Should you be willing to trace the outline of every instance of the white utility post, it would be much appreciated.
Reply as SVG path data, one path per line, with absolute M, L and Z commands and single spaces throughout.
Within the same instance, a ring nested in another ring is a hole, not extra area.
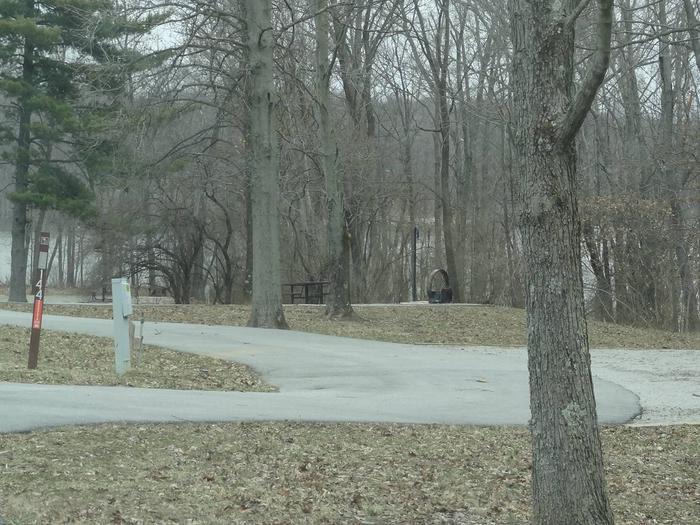
M 129 316 L 133 314 L 130 286 L 126 278 L 112 278 L 112 290 L 113 318 L 116 373 L 121 376 L 130 369 Z

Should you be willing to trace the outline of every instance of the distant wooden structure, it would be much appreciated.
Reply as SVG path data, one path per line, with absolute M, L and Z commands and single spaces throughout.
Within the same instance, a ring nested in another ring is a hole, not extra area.
M 329 281 L 302 281 L 304 282 L 287 283 L 283 284 L 284 291 L 283 298 L 286 304 L 325 304 L 325 299 L 328 294 Z

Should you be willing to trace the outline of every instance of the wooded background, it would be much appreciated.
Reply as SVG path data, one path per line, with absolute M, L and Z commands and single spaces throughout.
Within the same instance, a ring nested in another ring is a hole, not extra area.
M 35 232 L 49 230 L 55 243 L 50 281 L 53 286 L 98 287 L 115 274 L 126 274 L 145 289 L 166 288 L 176 301 L 248 302 L 252 271 L 252 219 L 250 137 L 251 63 L 245 36 L 245 2 L 229 0 L 175 2 L 70 0 L 61 2 L 0 0 L 0 103 L 2 107 L 0 184 L 2 224 L 10 224 L 22 207 L 27 217 L 25 246 L 31 255 Z M 457 301 L 524 306 L 518 195 L 511 120 L 511 43 L 506 1 L 409 0 L 273 1 L 274 69 L 273 125 L 279 154 L 282 282 L 328 279 L 333 270 L 328 253 L 329 190 L 325 176 L 331 168 L 337 173 L 344 234 L 350 260 L 350 298 L 354 303 L 410 301 L 412 232 L 418 226 L 418 293 L 425 298 L 425 278 L 434 267 L 448 270 Z M 700 54 L 698 4 L 694 0 L 645 2 L 622 0 L 615 6 L 611 68 L 577 140 L 585 280 L 590 311 L 598 319 L 684 331 L 697 329 L 700 264 L 698 155 Z M 593 8 L 582 1 L 577 25 L 577 71 L 593 51 Z M 326 64 L 319 53 L 319 9 L 328 15 Z

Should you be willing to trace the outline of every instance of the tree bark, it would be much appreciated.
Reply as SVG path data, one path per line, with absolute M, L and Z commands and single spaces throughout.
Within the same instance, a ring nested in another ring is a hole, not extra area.
M 66 241 L 66 288 L 72 288 L 76 286 L 76 251 L 75 246 L 76 242 L 75 237 L 75 231 L 76 227 L 75 222 L 71 220 L 68 225 L 68 233 Z
M 455 170 L 457 207 L 456 208 L 456 236 L 457 244 L 455 248 L 458 268 L 460 271 L 459 282 L 463 284 L 463 299 L 467 299 L 467 273 L 468 261 L 474 255 L 467 251 L 470 236 L 468 232 L 469 221 L 467 211 L 472 201 L 471 186 L 473 174 L 473 137 L 471 120 L 469 116 L 467 103 L 470 97 L 470 87 L 465 36 L 468 12 L 466 8 L 457 9 L 458 21 L 455 40 L 457 89 L 455 95 L 459 123 L 454 134 L 454 139 L 456 150 L 456 163 Z
M 664 192 L 667 196 L 671 211 L 670 226 L 674 244 L 673 250 L 676 261 L 680 294 L 675 294 L 671 299 L 674 303 L 674 329 L 696 331 L 700 325 L 695 287 L 691 273 L 690 263 L 688 255 L 690 251 L 685 233 L 686 223 L 683 206 L 681 199 L 686 186 L 686 177 L 673 167 L 674 151 L 674 125 L 675 99 L 673 83 L 673 65 L 669 37 L 663 36 L 659 40 L 660 49 L 659 56 L 659 70 L 661 81 L 661 118 L 660 157 L 665 161 L 661 166 Z M 665 28 L 668 24 L 665 0 L 661 0 L 658 5 L 659 25 Z M 686 6 L 686 13 L 690 23 L 694 15 L 694 11 Z M 689 32 L 692 40 L 693 36 L 697 37 L 696 26 L 690 25 Z
M 57 246 L 58 250 L 57 254 L 58 262 L 58 286 L 65 287 L 64 259 L 65 255 L 64 249 L 63 230 L 63 226 L 60 227 L 56 243 L 57 241 Z
M 435 156 L 435 264 L 437 267 L 441 256 L 440 243 L 441 233 L 444 241 L 444 255 L 455 302 L 463 301 L 460 271 L 458 272 L 455 242 L 453 231 L 454 221 L 450 193 L 449 177 L 450 173 L 450 106 L 448 102 L 448 77 L 451 55 L 450 45 L 451 41 L 450 0 L 443 0 L 435 4 L 435 11 L 432 16 L 432 27 L 427 22 L 419 1 L 413 0 L 416 21 L 407 24 L 407 30 L 414 32 L 415 36 L 408 41 L 417 64 L 423 76 L 430 86 L 433 94 L 435 110 L 434 121 L 438 132 L 433 136 Z
M 28 253 L 26 241 L 27 229 L 27 206 L 24 202 L 14 201 L 13 206 L 12 224 L 11 235 L 12 239 L 11 250 L 11 269 L 9 295 L 9 302 L 27 302 L 26 294 Z M 14 192 L 21 192 L 27 189 L 29 171 L 31 163 L 31 140 L 30 127 L 32 114 L 27 96 L 23 95 L 18 99 L 19 123 L 16 164 L 14 180 Z M 24 49 L 22 78 L 26 85 L 33 86 L 34 78 L 34 46 L 28 36 L 25 40 Z M 31 12 L 34 8 L 34 2 L 30 0 L 26 4 L 27 11 Z
M 589 257 L 592 270 L 596 280 L 596 288 L 594 297 L 592 310 L 595 317 L 601 321 L 610 322 L 614 322 L 612 294 L 612 285 L 608 269 L 605 264 L 605 258 L 600 256 L 599 249 L 599 243 L 595 237 L 593 227 L 587 222 L 583 227 L 583 237 Z
M 278 154 L 274 126 L 274 114 L 275 98 L 273 78 L 273 53 L 274 41 L 272 31 L 271 0 L 245 0 L 246 14 L 247 45 L 250 58 L 251 76 L 250 110 L 251 114 L 250 131 L 246 146 L 252 149 L 252 185 L 251 192 L 253 235 L 253 285 L 252 306 L 248 326 L 270 328 L 287 328 L 282 304 L 280 246 L 280 231 Z
M 512 78 L 514 124 L 521 206 L 519 221 L 523 242 L 527 297 L 528 354 L 533 458 L 533 521 L 537 524 L 613 524 L 613 517 L 607 494 L 591 373 L 581 266 L 581 228 L 578 209 L 574 139 L 604 77 L 609 62 L 612 1 L 598 0 L 599 12 L 596 52 L 591 60 L 590 69 L 577 93 L 573 94 L 574 17 L 575 1 L 555 2 L 551 0 L 514 0 L 511 4 L 511 27 L 514 50 Z
M 442 201 L 442 223 L 444 236 L 445 258 L 453 296 L 453 301 L 458 303 L 463 301 L 460 273 L 458 272 L 454 233 L 453 235 L 454 225 L 453 210 L 450 197 L 450 186 L 449 181 L 450 167 L 449 163 L 450 157 L 450 138 L 449 134 L 450 126 L 449 112 L 446 94 L 441 96 L 440 107 L 441 145 L 440 154 L 440 181 Z
M 442 220 L 443 216 L 442 208 L 444 205 L 442 198 L 441 183 L 441 144 L 439 135 L 434 132 L 432 136 L 433 142 L 433 153 L 434 157 L 433 168 L 434 200 L 433 205 L 434 231 L 434 244 L 433 259 L 432 263 L 435 268 L 442 268 L 444 261 L 443 236 L 443 224 Z M 436 117 L 435 123 L 437 126 L 438 120 Z M 436 113 L 440 110 L 436 106 Z
M 245 224 L 246 246 L 246 252 L 244 273 L 243 292 L 248 302 L 252 301 L 253 264 L 253 222 L 252 185 L 251 169 L 247 158 L 243 161 L 246 165 L 245 172 Z M 251 149 L 246 144 L 246 150 Z
M 444 238 L 445 258 L 453 295 L 454 302 L 463 302 L 462 290 L 455 252 L 455 241 L 453 233 L 454 221 L 449 180 L 450 170 L 450 111 L 448 101 L 448 72 L 450 53 L 450 0 L 446 0 L 441 7 L 440 21 L 441 25 L 438 31 L 442 33 L 436 41 L 435 52 L 437 59 L 434 63 L 433 70 L 439 114 L 440 144 L 440 191 L 442 206 L 442 223 Z
M 202 237 L 202 247 L 197 252 L 191 267 L 192 274 L 191 279 L 191 294 L 192 298 L 201 303 L 205 302 L 205 290 L 207 283 L 207 276 L 205 272 L 205 254 L 204 243 L 207 241 Z M 207 209 L 205 191 L 198 189 L 202 192 L 199 198 L 199 202 L 195 204 L 196 208 L 195 212 L 196 218 L 193 218 L 198 229 L 204 231 L 206 227 L 208 210 Z
M 244 295 L 248 303 L 252 301 L 253 265 L 253 212 L 252 193 L 253 149 L 248 141 L 251 137 L 251 129 L 252 111 L 249 104 L 244 104 L 241 129 L 245 143 L 243 155 L 244 185 L 245 213 L 245 235 L 246 245 L 244 274 L 242 286 Z M 242 53 L 242 67 L 246 73 L 243 91 L 245 100 L 252 100 L 251 62 L 249 46 L 243 46 Z M 247 19 L 247 0 L 238 0 L 238 5 L 243 19 Z
M 338 150 L 334 142 L 329 112 L 330 102 L 330 93 L 329 84 L 332 69 L 329 60 L 329 33 L 330 29 L 327 0 L 315 0 L 314 5 L 315 12 L 316 62 L 316 88 L 318 132 L 320 151 L 320 166 L 325 183 L 328 219 L 327 234 L 327 241 L 330 275 L 330 288 L 326 306 L 326 315 L 331 318 L 352 318 L 353 311 L 350 299 L 350 253 L 344 214 L 344 205 L 336 159 Z
M 494 266 L 488 252 L 488 220 L 486 214 L 488 207 L 488 200 L 487 196 L 490 162 L 489 148 L 490 122 L 484 118 L 475 120 L 474 131 L 471 138 L 471 147 L 476 151 L 476 145 L 480 144 L 481 153 L 478 157 L 481 162 L 475 162 L 472 176 L 471 193 L 471 231 L 470 250 L 471 254 L 470 271 L 469 302 L 484 303 L 492 301 L 489 291 L 489 271 Z M 477 108 L 487 108 L 484 97 L 486 91 L 492 92 L 492 88 L 495 77 L 489 74 L 493 53 L 493 44 L 490 36 L 483 45 L 480 40 L 476 44 L 479 63 L 479 72 L 476 89 L 475 104 Z M 474 22 L 477 35 L 481 35 L 481 25 L 478 19 Z
M 696 65 L 699 71 L 700 69 L 700 27 L 692 0 L 683 0 L 684 7 L 686 15 L 688 27 L 688 31 L 695 60 Z
M 680 301 L 678 311 L 683 313 L 679 319 L 674 319 L 677 323 L 676 327 L 682 331 L 697 331 L 700 327 L 700 320 L 698 316 L 698 305 L 696 291 L 692 273 L 692 267 L 688 251 L 687 241 L 685 237 L 685 222 L 680 202 L 677 198 L 671 197 L 671 226 L 674 239 L 674 249 L 679 280 L 680 292 L 680 298 L 673 297 L 673 302 Z

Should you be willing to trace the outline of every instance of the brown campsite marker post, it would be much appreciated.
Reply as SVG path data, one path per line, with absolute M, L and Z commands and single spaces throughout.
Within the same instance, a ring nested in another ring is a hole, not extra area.
M 28 366 L 29 369 L 37 369 L 38 360 L 41 328 L 43 313 L 43 308 L 45 289 L 45 285 L 49 246 L 49 233 L 45 232 L 41 232 L 40 237 L 38 261 L 39 279 L 36 285 L 37 290 L 35 294 L 29 347 Z

